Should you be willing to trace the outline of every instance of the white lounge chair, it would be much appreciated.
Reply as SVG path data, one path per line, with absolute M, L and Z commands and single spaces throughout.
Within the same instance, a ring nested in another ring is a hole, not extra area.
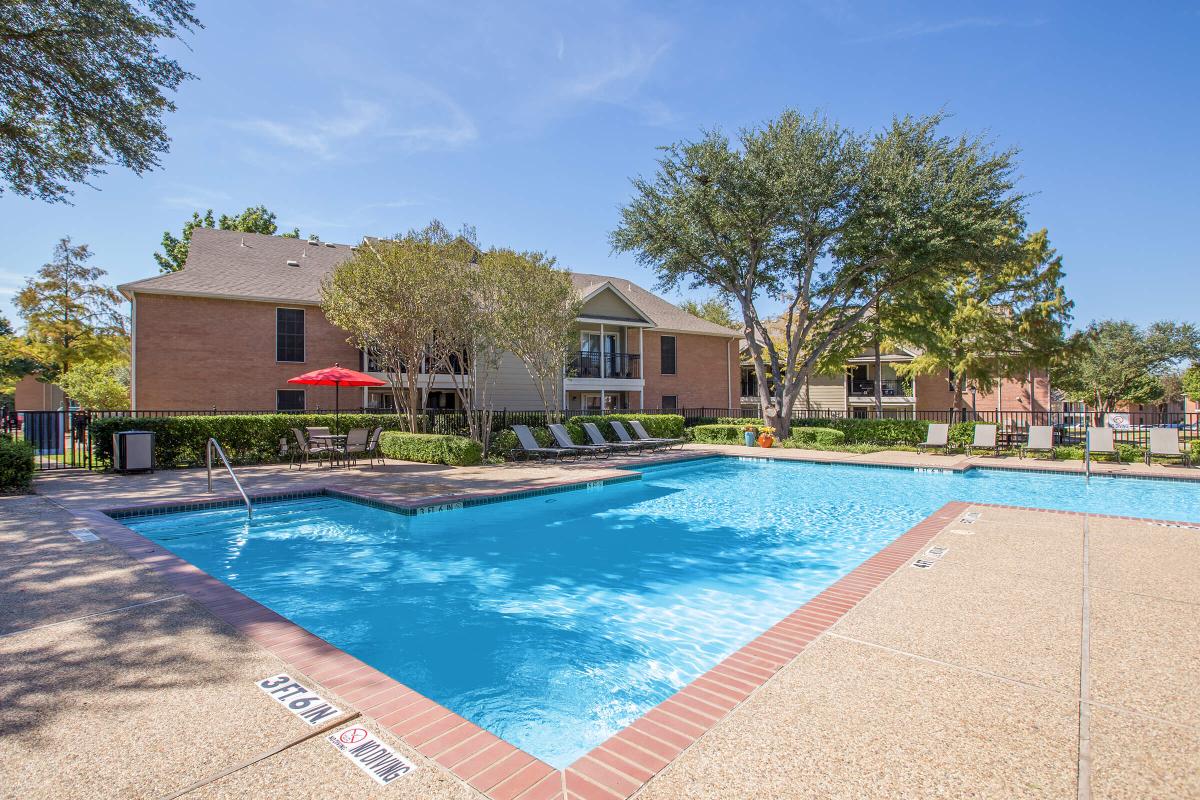
M 925 441 L 917 445 L 919 452 L 924 452 L 929 449 L 934 448 L 940 448 L 944 450 L 948 447 L 948 437 L 949 425 L 944 423 L 933 423 L 928 426 L 927 437 Z
M 1024 458 L 1027 453 L 1048 452 L 1053 460 L 1056 455 L 1056 449 L 1053 443 L 1053 428 L 1049 426 L 1030 426 L 1028 430 L 1028 438 L 1026 444 L 1019 449 L 1019 457 Z
M 666 447 L 676 446 L 681 447 L 687 440 L 683 438 L 661 437 L 654 437 L 649 435 L 640 420 L 631 420 L 629 424 L 640 441 L 646 442 L 647 444 L 656 443 L 661 446 Z
M 550 424 L 548 427 L 558 447 L 576 451 L 581 454 L 591 454 L 594 458 L 608 457 L 612 449 L 607 445 L 589 444 L 580 445 L 573 441 L 568 430 L 561 424 Z
M 1120 454 L 1115 445 L 1113 429 L 1108 427 L 1087 427 L 1088 447 L 1091 455 L 1109 455 L 1114 457 L 1117 463 L 1121 463 Z
M 552 457 L 560 461 L 567 456 L 578 458 L 578 451 L 566 448 L 556 447 L 544 447 L 540 446 L 530 429 L 524 425 L 512 425 L 512 429 L 517 437 L 520 447 L 511 450 L 509 454 L 515 461 L 520 455 L 535 456 L 544 459 Z
M 1185 467 L 1190 466 L 1190 455 L 1181 448 L 1178 428 L 1160 428 L 1156 427 L 1149 430 L 1149 446 L 1147 450 L 1145 459 L 1148 467 L 1151 463 L 1152 458 L 1179 458 Z
M 998 429 L 997 425 L 991 424 L 976 424 L 974 428 L 974 435 L 972 443 L 967 445 L 966 451 L 968 456 L 973 455 L 973 451 L 977 449 L 984 450 L 990 450 L 998 457 L 1000 448 L 997 442 L 997 433 Z

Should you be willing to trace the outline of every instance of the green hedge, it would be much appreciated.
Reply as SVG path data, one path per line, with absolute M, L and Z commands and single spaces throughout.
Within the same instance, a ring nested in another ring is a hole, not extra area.
M 280 440 L 286 438 L 289 448 L 296 446 L 290 429 L 323 426 L 333 429 L 335 417 L 331 414 L 264 414 L 260 415 L 226 415 L 159 417 L 117 417 L 93 419 L 89 426 L 95 463 L 100 467 L 109 468 L 112 464 L 112 434 L 127 430 L 146 430 L 155 432 L 155 462 L 160 469 L 179 466 L 203 466 L 205 458 L 205 446 L 209 437 L 216 438 L 230 459 L 239 464 L 265 463 L 279 460 Z M 371 428 L 381 426 L 389 430 L 404 429 L 407 424 L 406 418 L 393 414 L 341 414 L 335 432 L 345 432 L 351 428 Z
M 1192 466 L 1200 466 L 1200 439 L 1192 440 L 1190 447 Z
M 755 421 L 751 420 L 748 424 L 721 424 L 699 425 L 693 426 L 690 430 L 693 440 L 699 443 L 726 444 L 744 444 L 744 429 L 749 425 L 755 425 Z
M 843 419 L 792 419 L 792 427 L 822 427 L 841 431 L 845 436 L 845 444 L 918 444 L 925 441 L 929 422 L 921 420 L 897 419 L 866 419 L 847 418 Z
M 33 446 L 22 440 L 15 440 L 6 436 L 0 436 L 0 491 L 5 492 L 27 491 L 31 487 L 34 470 L 34 460 L 35 452 Z
M 398 460 L 459 466 L 466 466 L 478 464 L 482 461 L 482 452 L 479 444 L 466 437 L 448 435 L 411 433 L 396 431 L 385 431 L 380 440 L 380 450 L 386 457 Z
M 846 437 L 843 432 L 835 429 L 815 427 L 796 427 L 791 429 L 789 437 L 780 443 L 780 447 L 797 449 L 814 448 L 827 448 L 844 446 Z

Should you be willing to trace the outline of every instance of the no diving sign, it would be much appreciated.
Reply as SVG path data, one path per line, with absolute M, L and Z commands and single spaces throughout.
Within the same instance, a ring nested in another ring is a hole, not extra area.
M 358 725 L 354 725 L 328 735 L 327 740 L 349 759 L 379 784 L 386 785 L 398 778 L 411 772 L 415 767 L 389 747 L 380 741 L 366 728 Z

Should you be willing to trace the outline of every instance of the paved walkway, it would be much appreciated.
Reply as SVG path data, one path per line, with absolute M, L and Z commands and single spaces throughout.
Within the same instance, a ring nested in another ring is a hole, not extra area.
M 1200 798 L 1200 529 L 977 505 L 977 522 L 952 521 L 929 544 L 947 550 L 928 570 L 903 566 L 642 788 L 638 798 L 947 797 Z M 274 798 L 481 798 L 477 790 L 369 721 L 366 726 L 419 769 L 385 787 L 375 784 L 306 725 L 256 688 L 254 681 L 288 669 L 286 663 L 242 636 L 106 541 L 80 542 L 66 532 L 77 524 L 73 512 L 149 499 L 178 500 L 203 495 L 204 473 L 166 472 L 148 476 L 65 474 L 38 478 L 39 496 L 0 498 L 0 798 L 168 798 Z M 395 464 L 379 470 L 290 472 L 272 466 L 241 471 L 251 491 L 267 492 L 329 482 L 375 487 L 415 499 L 593 478 L 622 465 L 615 461 L 564 466 L 514 465 L 454 470 Z M 954 468 L 963 458 L 892 453 L 869 460 Z M 298 675 L 337 704 L 347 722 L 357 710 L 334 689 Z M 598 785 L 583 784 L 572 798 L 615 798 Z M 819 454 L 828 460 L 868 460 L 844 454 Z M 1154 475 L 1183 472 L 1156 466 Z

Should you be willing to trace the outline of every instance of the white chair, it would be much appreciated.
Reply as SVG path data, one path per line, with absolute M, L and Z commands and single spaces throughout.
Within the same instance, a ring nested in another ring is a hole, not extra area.
M 1088 441 L 1088 449 L 1092 455 L 1109 455 L 1114 457 L 1117 463 L 1121 463 L 1120 454 L 1115 445 L 1113 429 L 1108 427 L 1089 427 L 1087 431 Z
M 1019 449 L 1019 457 L 1023 458 L 1029 453 L 1048 452 L 1052 460 L 1056 457 L 1056 449 L 1053 443 L 1053 427 L 1048 426 L 1030 426 L 1028 430 L 1028 438 L 1026 444 Z
M 999 455 L 999 446 L 997 442 L 997 426 L 993 424 L 976 424 L 974 428 L 974 435 L 973 442 L 966 447 L 967 455 L 972 456 L 975 449 L 990 450 L 997 456 Z
M 1185 467 L 1190 466 L 1190 455 L 1181 449 L 1178 428 L 1150 428 L 1149 446 L 1145 458 L 1148 467 L 1151 463 L 1151 458 L 1179 458 Z
M 919 452 L 924 452 L 929 449 L 937 448 L 946 449 L 948 446 L 948 437 L 949 425 L 945 423 L 933 423 L 928 426 L 927 437 L 925 441 L 917 445 Z

